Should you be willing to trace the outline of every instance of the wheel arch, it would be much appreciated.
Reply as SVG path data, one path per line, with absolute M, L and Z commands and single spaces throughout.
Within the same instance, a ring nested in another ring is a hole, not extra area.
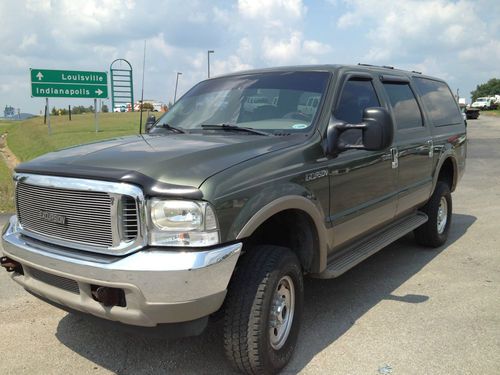
M 273 219 L 286 217 L 290 215 L 298 215 L 297 217 L 301 219 L 296 224 L 298 229 L 306 229 L 311 231 L 311 235 L 316 238 L 313 241 L 314 245 L 307 249 L 298 249 L 298 255 L 304 268 L 308 272 L 321 272 L 326 266 L 327 253 L 326 230 L 324 222 L 324 217 L 315 205 L 309 200 L 301 196 L 285 196 L 276 199 L 270 202 L 261 208 L 246 222 L 237 235 L 236 239 L 252 242 L 252 237 L 260 233 L 258 231 L 270 224 Z M 302 225 L 307 227 L 300 227 Z
M 457 161 L 452 152 L 450 151 L 442 156 L 439 161 L 435 171 L 433 183 L 433 190 L 434 190 L 438 181 L 443 181 L 448 183 L 452 193 L 455 189 L 457 184 L 458 176 L 458 170 Z

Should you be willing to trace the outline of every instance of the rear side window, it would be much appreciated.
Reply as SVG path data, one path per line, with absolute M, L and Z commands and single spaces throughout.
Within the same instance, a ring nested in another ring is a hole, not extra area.
M 400 130 L 421 127 L 423 126 L 422 116 L 417 102 L 415 96 L 408 83 L 392 82 L 383 83 L 389 97 L 395 118 L 397 128 Z
M 361 123 L 364 109 L 370 107 L 378 107 L 380 104 L 371 81 L 369 80 L 359 80 L 351 79 L 345 84 L 337 107 L 334 113 L 335 118 L 353 124 Z
M 457 104 L 449 88 L 445 83 L 428 79 L 415 77 L 414 81 L 422 96 L 422 99 L 434 126 L 442 126 L 460 123 L 464 121 L 459 111 Z

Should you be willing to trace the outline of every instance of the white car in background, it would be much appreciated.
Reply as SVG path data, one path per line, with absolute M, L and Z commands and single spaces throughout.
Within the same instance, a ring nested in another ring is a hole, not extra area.
M 127 110 L 126 106 L 124 105 L 120 105 L 122 106 L 115 106 L 114 110 L 112 111 L 115 112 L 126 112 Z
M 486 109 L 494 109 L 499 106 L 498 105 L 498 104 L 495 97 L 478 97 L 476 101 L 472 103 L 471 107 L 473 108 Z

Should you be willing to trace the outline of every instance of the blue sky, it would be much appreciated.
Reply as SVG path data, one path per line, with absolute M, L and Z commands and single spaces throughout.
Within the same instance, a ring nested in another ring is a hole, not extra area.
M 106 71 L 115 58 L 126 58 L 132 63 L 135 74 L 135 96 L 139 98 L 143 43 L 147 41 L 145 97 L 167 102 L 173 98 L 176 72 L 183 72 L 179 84 L 179 95 L 207 76 L 206 49 L 215 50 L 211 66 L 212 76 L 245 69 L 285 65 L 327 63 L 370 63 L 420 71 L 446 79 L 454 91 L 459 88 L 461 96 L 467 97 L 477 84 L 500 75 L 500 5 L 497 0 L 464 0 L 456 1 L 434 0 L 215 0 L 178 0 L 150 1 L 128 0 L 1 0 L 0 7 L 2 26 L 0 30 L 0 107 L 10 104 L 24 112 L 39 113 L 45 100 L 30 98 L 29 68 L 66 69 Z M 51 99 L 51 106 L 90 105 L 92 100 L 66 99 Z

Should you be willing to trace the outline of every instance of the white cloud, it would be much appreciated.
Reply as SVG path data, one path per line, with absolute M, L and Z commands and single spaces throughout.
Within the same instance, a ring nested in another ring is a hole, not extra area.
M 242 62 L 238 56 L 234 55 L 230 55 L 230 56 L 223 60 L 216 59 L 213 64 L 213 76 L 217 76 L 226 73 L 251 69 L 252 65 Z
M 305 54 L 318 55 L 322 55 L 326 54 L 331 51 L 331 47 L 328 45 L 315 40 L 305 40 L 303 44 L 303 51 Z
M 462 48 L 469 41 L 476 43 L 481 43 L 488 39 L 488 32 L 477 12 L 475 4 L 470 1 L 462 0 L 455 2 L 440 0 L 423 0 L 419 1 L 405 0 L 400 0 L 396 2 L 388 0 L 350 0 L 346 2 L 350 10 L 338 18 L 337 25 L 340 30 L 358 26 L 369 30 L 367 34 L 371 42 L 371 47 L 366 56 L 370 61 L 383 61 L 406 56 L 416 53 L 424 54 L 432 52 L 454 51 Z M 470 39 L 473 32 L 473 40 Z
M 331 47 L 328 45 L 315 40 L 304 40 L 302 32 L 292 32 L 288 38 L 278 39 L 274 39 L 266 36 L 263 40 L 262 45 L 262 52 L 265 59 L 271 63 L 283 65 L 284 64 L 298 64 L 303 63 L 312 64 L 317 63 L 316 57 L 330 52 Z
M 237 55 L 240 56 L 243 60 L 250 61 L 253 59 L 253 46 L 251 41 L 249 37 L 245 37 L 240 40 L 238 49 L 237 50 Z
M 281 64 L 286 63 L 292 60 L 297 57 L 300 50 L 302 34 L 298 32 L 292 32 L 289 38 L 285 39 L 276 40 L 266 36 L 263 40 L 262 47 L 263 51 L 263 55 L 267 60 Z
M 23 36 L 23 38 L 19 47 L 21 50 L 25 50 L 30 47 L 32 46 L 36 46 L 38 43 L 38 39 L 36 34 L 31 34 Z
M 252 18 L 261 20 L 264 19 L 288 18 L 297 19 L 303 17 L 306 12 L 306 8 L 303 4 L 302 0 L 238 0 L 238 9 L 241 15 L 248 18 Z

